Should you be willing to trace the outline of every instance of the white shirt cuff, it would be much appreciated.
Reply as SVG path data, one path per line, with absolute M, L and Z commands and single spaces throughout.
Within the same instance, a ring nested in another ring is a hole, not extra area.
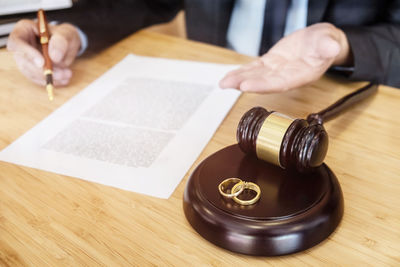
M 79 56 L 83 54 L 86 50 L 88 46 L 88 39 L 86 35 L 79 27 L 75 26 L 76 28 L 77 29 L 81 44 L 80 50 L 78 52 L 77 56 Z

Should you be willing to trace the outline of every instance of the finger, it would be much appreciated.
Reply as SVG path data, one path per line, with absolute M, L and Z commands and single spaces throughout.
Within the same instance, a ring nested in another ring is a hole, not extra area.
M 37 40 L 38 30 L 35 23 L 30 20 L 21 20 L 14 26 L 13 30 L 10 34 L 8 40 L 7 47 L 9 51 L 14 52 L 21 53 L 30 60 L 34 62 L 40 67 L 43 65 L 43 58 L 41 54 L 38 49 L 38 44 Z
M 241 82 L 244 78 L 241 74 L 242 73 L 236 73 L 238 74 L 233 74 L 225 76 L 219 83 L 220 88 L 226 89 L 227 88 L 232 88 L 239 89 L 239 86 Z
M 327 35 L 323 37 L 318 41 L 317 46 L 317 55 L 321 58 L 326 59 L 331 58 L 335 58 L 340 52 L 341 47 L 340 46 L 339 42 Z
M 16 61 L 18 67 L 23 74 L 25 76 L 36 83 L 41 85 L 45 85 L 44 73 L 42 68 L 38 68 L 36 65 L 29 61 L 24 57 L 19 54 L 15 54 L 14 57 Z M 72 71 L 67 68 L 61 68 L 55 67 L 53 70 L 53 80 L 55 85 L 64 85 L 68 84 L 72 76 Z
M 53 78 L 55 82 L 56 82 L 60 81 L 65 80 L 69 81 L 71 79 L 72 75 L 72 71 L 70 69 L 66 68 L 61 68 L 55 67 L 53 70 Z
M 64 66 L 66 66 L 67 67 L 71 65 L 77 56 L 79 49 L 80 45 L 78 46 L 73 45 L 75 44 L 70 44 L 70 48 L 69 48 L 65 57 L 64 58 Z
M 41 53 L 35 48 L 19 40 L 16 40 L 17 45 L 18 47 L 16 51 L 15 50 L 15 54 L 19 55 L 25 58 L 25 60 L 32 62 L 32 64 L 36 65 L 37 68 L 42 68 L 44 64 L 44 59 Z
M 248 70 L 254 68 L 261 66 L 263 66 L 263 62 L 259 59 L 255 60 L 250 63 L 243 65 L 239 68 L 231 71 L 226 74 L 225 77 L 233 75 L 236 75 L 243 72 Z
M 272 76 L 267 77 L 259 76 L 244 80 L 240 85 L 240 90 L 244 92 L 267 93 L 273 93 L 287 91 L 288 89 L 287 82 L 283 77 L 278 75 L 274 76 L 270 75 Z
M 72 33 L 69 35 L 69 48 L 67 53 L 65 57 L 65 65 L 70 66 L 75 59 L 76 58 L 81 46 L 81 42 L 77 29 L 73 26 L 69 24 L 63 24 L 63 28 L 67 29 L 67 30 Z
M 23 57 L 27 60 L 30 61 L 35 64 L 39 68 L 43 66 L 44 62 L 43 56 L 41 54 L 36 48 L 32 46 L 22 39 L 20 39 L 14 36 L 12 38 L 10 35 L 7 46 L 8 50 Z
M 243 71 L 234 75 L 231 75 L 226 77 L 222 80 L 220 82 L 220 87 L 223 88 L 229 88 L 240 89 L 240 85 L 244 80 L 249 79 L 255 77 L 259 76 L 257 75 L 263 76 L 256 70 L 250 70 L 248 71 Z
M 9 39 L 14 40 L 14 39 L 18 39 L 23 41 L 33 46 L 37 47 L 38 43 L 36 37 L 38 36 L 38 32 L 37 25 L 34 21 L 24 19 L 17 22 L 9 36 Z
M 67 24 L 63 24 L 61 25 L 55 26 L 51 28 L 53 33 L 52 37 L 50 38 L 49 45 L 49 51 L 50 57 L 53 61 L 55 63 L 62 67 L 66 67 L 70 66 L 76 57 L 80 47 L 80 40 L 75 27 L 71 25 Z
M 44 85 L 44 78 L 42 68 L 37 67 L 35 64 L 28 60 L 23 55 L 19 54 L 14 54 L 14 57 L 18 67 L 24 76 L 38 84 Z
M 219 84 L 221 88 L 234 88 L 239 89 L 239 86 L 242 81 L 253 76 L 262 75 L 269 72 L 270 70 L 269 66 L 265 66 L 262 62 L 261 60 L 256 61 L 241 68 L 230 72 L 221 80 Z
M 63 65 L 61 63 L 65 56 L 67 52 L 68 48 L 68 43 L 66 38 L 60 34 L 54 33 L 51 37 L 49 41 L 49 55 L 52 61 L 56 64 L 60 64 Z
M 277 70 L 263 71 L 262 69 L 252 75 L 248 74 L 245 77 L 242 81 L 239 86 L 240 90 L 246 92 L 269 93 L 282 92 L 298 87 L 304 81 L 307 74 L 302 67 L 302 65 L 298 66 L 294 65 L 292 66 L 286 66 L 281 68 Z
M 54 86 L 56 87 L 60 87 L 68 85 L 70 81 L 70 79 L 66 79 L 64 80 L 55 80 L 54 82 Z
M 249 78 L 242 81 L 239 87 L 241 91 L 247 92 L 268 93 L 283 92 L 306 85 L 320 78 L 323 72 L 317 72 L 310 68 L 304 64 L 299 63 L 297 64 L 293 64 L 290 66 L 286 66 L 281 69 L 264 73 L 265 74 L 259 75 L 249 76 Z

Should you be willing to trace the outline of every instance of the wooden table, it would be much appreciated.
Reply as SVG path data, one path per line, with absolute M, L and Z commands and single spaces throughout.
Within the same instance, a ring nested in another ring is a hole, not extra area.
M 345 211 L 343 219 L 337 230 L 324 242 L 306 251 L 282 257 L 253 257 L 231 253 L 208 242 L 195 232 L 186 220 L 182 207 L 182 197 L 188 174 L 181 182 L 170 199 L 163 200 L 38 170 L 0 162 L 0 265 L 14 265 L 53 266 L 70 265 L 75 266 L 98 265 L 116 266 L 129 265 L 145 266 L 149 265 L 194 266 L 206 265 L 223 266 L 288 265 L 292 266 L 332 264 L 347 265 L 363 264 L 380 265 L 400 265 L 400 90 L 381 86 L 377 95 L 355 107 L 349 112 L 326 125 L 330 138 L 330 146 L 326 162 L 336 174 L 341 184 L 345 201 Z M 11 55 L 5 49 L 0 50 L 0 149 L 4 148 L 48 115 L 129 53 L 135 53 L 140 55 L 223 63 L 245 63 L 252 59 L 224 49 L 144 31 L 133 35 L 95 57 L 78 59 L 73 68 L 75 75 L 67 88 L 57 90 L 55 101 L 50 103 L 43 88 L 32 84 L 19 73 Z M 253 106 L 260 105 L 296 117 L 305 117 L 308 113 L 320 110 L 340 97 L 366 83 L 354 83 L 324 78 L 315 84 L 283 94 L 264 95 L 244 94 L 240 98 L 193 166 L 190 171 L 204 158 L 217 150 L 235 142 L 236 125 L 243 113 Z

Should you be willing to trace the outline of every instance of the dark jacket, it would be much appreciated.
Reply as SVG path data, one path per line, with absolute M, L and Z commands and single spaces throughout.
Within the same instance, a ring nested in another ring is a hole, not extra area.
M 234 0 L 119 0 L 115 1 L 105 0 L 77 0 L 72 9 L 51 14 L 51 19 L 70 22 L 76 25 L 87 34 L 89 41 L 89 50 L 97 51 L 146 26 L 171 20 L 181 9 L 185 10 L 187 34 L 190 39 L 226 47 L 226 36 Z M 309 0 L 307 25 L 322 22 L 329 22 L 342 29 L 347 34 L 354 58 L 354 71 L 350 78 L 360 80 L 373 80 L 383 84 L 400 87 L 400 0 Z M 264 28 L 260 54 L 267 52 L 269 48 L 281 38 L 283 33 L 288 0 L 268 0 L 266 5 L 281 5 L 277 8 L 267 7 L 264 22 Z

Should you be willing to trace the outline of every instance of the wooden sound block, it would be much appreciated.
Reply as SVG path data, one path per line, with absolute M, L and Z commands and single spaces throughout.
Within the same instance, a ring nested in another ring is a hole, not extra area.
M 196 231 L 207 240 L 219 246 L 232 251 L 247 254 L 268 256 L 288 254 L 304 250 L 317 244 L 329 236 L 339 224 L 343 214 L 343 198 L 339 183 L 331 170 L 324 164 L 313 172 L 304 174 L 286 171 L 274 165 L 259 160 L 254 156 L 244 154 L 237 145 L 232 145 L 221 150 L 208 157 L 194 170 L 185 188 L 183 205 L 185 214 L 189 222 Z M 250 206 L 241 206 L 232 200 L 221 196 L 218 190 L 218 185 L 224 180 L 231 177 L 237 177 L 245 181 L 256 183 L 261 188 L 261 197 L 258 202 Z

